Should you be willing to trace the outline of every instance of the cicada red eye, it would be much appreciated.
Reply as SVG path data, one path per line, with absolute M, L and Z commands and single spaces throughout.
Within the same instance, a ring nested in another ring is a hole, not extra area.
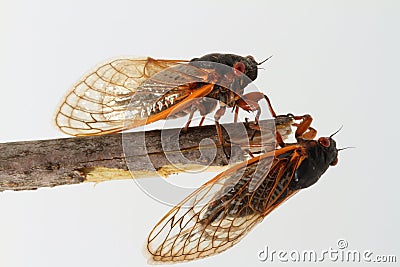
M 318 143 L 322 145 L 322 146 L 327 148 L 328 147 L 330 146 L 330 142 L 329 138 L 325 137 L 321 137 L 318 139 Z
M 238 63 L 235 63 L 233 67 L 234 69 L 235 75 L 239 76 L 243 74 L 244 72 L 245 74 L 245 67 L 244 63 L 240 62 L 236 62 Z
M 333 166 L 337 165 L 338 162 L 338 158 L 337 158 L 329 165 Z

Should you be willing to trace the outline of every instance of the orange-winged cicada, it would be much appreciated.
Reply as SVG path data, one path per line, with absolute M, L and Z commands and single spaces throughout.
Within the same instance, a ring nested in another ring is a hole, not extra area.
M 205 116 L 215 110 L 219 102 L 221 107 L 215 112 L 215 121 L 220 141 L 223 142 L 221 131 L 218 121 L 228 107 L 236 109 L 236 121 L 239 107 L 247 111 L 257 111 L 256 120 L 258 119 L 261 109 L 257 102 L 263 99 L 267 100 L 271 113 L 273 112 L 268 99 L 263 93 L 259 92 L 244 93 L 244 88 L 258 77 L 258 64 L 251 55 L 244 57 L 232 54 L 222 54 L 214 53 L 190 60 L 160 60 L 151 58 L 137 59 L 123 58 L 109 61 L 90 72 L 74 85 L 60 106 L 55 117 L 56 124 L 60 130 L 67 134 L 79 136 L 108 134 L 144 125 L 170 117 L 181 117 L 189 114 L 189 119 L 183 130 L 187 129 L 195 112 L 199 111 L 202 117 L 201 126 Z
M 149 256 L 149 262 L 167 262 L 172 263 L 197 259 L 213 255 L 226 250 L 238 242 L 257 224 L 281 204 L 299 191 L 314 184 L 329 167 L 337 164 L 339 151 L 336 147 L 336 142 L 331 137 L 321 137 L 314 141 L 316 131 L 310 127 L 311 117 L 307 115 L 297 118 L 302 120 L 300 124 L 295 124 L 297 128 L 295 134 L 297 142 L 285 144 L 277 131 L 278 142 L 281 147 L 277 149 L 252 158 L 223 172 L 201 186 L 168 212 L 156 225 L 149 235 L 146 246 Z

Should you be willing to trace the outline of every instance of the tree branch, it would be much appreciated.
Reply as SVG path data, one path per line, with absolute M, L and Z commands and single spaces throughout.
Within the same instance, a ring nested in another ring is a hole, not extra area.
M 146 177 L 159 175 L 165 177 L 171 174 L 206 166 L 211 166 L 207 169 L 214 171 L 226 166 L 227 160 L 222 149 L 215 146 L 218 142 L 214 124 L 209 126 L 195 127 L 190 128 L 187 133 L 183 133 L 178 129 L 157 130 L 146 132 L 136 132 L 113 134 L 100 136 L 78 137 L 49 140 L 29 141 L 5 143 L 0 143 L 0 191 L 9 190 L 31 190 L 43 187 L 49 187 L 86 182 L 98 182 L 108 180 Z M 248 136 L 255 132 L 247 126 L 245 128 L 242 123 L 224 125 L 224 140 L 233 140 L 226 135 L 236 131 L 242 127 L 242 134 L 235 137 L 240 142 L 248 140 Z M 244 160 L 246 153 L 240 145 L 233 145 L 231 154 L 230 163 L 234 164 Z M 201 151 L 198 149 L 201 144 Z M 173 140 L 177 140 L 174 144 Z

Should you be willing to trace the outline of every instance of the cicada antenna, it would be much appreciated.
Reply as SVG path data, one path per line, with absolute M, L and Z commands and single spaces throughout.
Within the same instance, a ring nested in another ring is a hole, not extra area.
M 273 55 L 270 56 L 264 60 L 256 64 L 259 65 L 260 65 L 264 63 L 271 58 L 272 58 Z
M 340 148 L 336 150 L 339 151 L 340 151 L 348 149 L 353 149 L 357 147 L 343 147 L 345 148 Z
M 341 131 L 342 127 L 343 129 L 343 124 L 337 131 L 330 135 L 330 139 L 331 138 L 335 135 L 340 131 Z

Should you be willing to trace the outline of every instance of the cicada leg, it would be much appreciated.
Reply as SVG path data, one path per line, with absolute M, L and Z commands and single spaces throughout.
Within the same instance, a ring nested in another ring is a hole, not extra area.
M 203 124 L 206 114 L 209 113 L 209 112 L 205 106 L 204 105 L 202 101 L 199 100 L 194 102 L 193 103 L 191 107 L 188 120 L 185 126 L 183 127 L 182 132 L 186 133 L 190 125 L 193 118 L 195 112 L 198 111 L 199 111 L 202 116 L 201 121 L 200 119 L 199 128 Z
M 308 114 L 305 115 L 299 116 L 294 116 L 292 117 L 296 120 L 302 120 L 298 123 L 294 123 L 293 126 L 297 127 L 295 134 L 296 139 L 301 138 L 311 140 L 315 138 L 317 133 L 317 131 L 313 128 L 309 126 L 311 125 L 313 118 Z
M 259 118 L 261 114 L 261 110 L 260 105 L 257 103 L 263 99 L 265 99 L 266 100 L 269 110 L 273 118 L 277 118 L 276 112 L 275 112 L 269 99 L 267 96 L 260 92 L 251 92 L 244 95 L 240 99 L 236 101 L 236 105 L 244 110 L 249 111 L 256 111 L 255 121 L 257 125 L 258 124 Z M 280 146 L 284 145 L 283 139 L 280 135 L 278 131 L 276 134 L 277 138 L 277 142 Z M 255 132 L 260 130 L 260 128 L 255 125 L 253 125 L 255 131 L 250 139 L 252 141 L 255 135 L 257 133 Z
M 221 105 L 219 109 L 216 112 L 214 116 L 215 124 L 218 137 L 219 141 L 221 145 L 225 155 L 228 158 L 226 159 L 230 159 L 230 157 L 227 152 L 225 148 L 225 142 L 223 138 L 222 129 L 221 125 L 219 123 L 220 118 L 224 115 L 226 110 L 226 106 L 225 105 Z

